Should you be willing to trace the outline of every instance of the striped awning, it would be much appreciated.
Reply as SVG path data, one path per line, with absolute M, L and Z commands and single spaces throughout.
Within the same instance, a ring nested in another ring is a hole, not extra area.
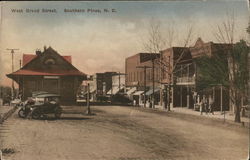
M 136 92 L 132 94 L 134 95 L 140 95 L 144 93 L 144 91 L 136 91 Z
M 153 94 L 153 89 L 151 89 L 145 93 L 147 94 L 145 95 L 149 95 Z M 155 88 L 154 91 L 155 93 L 160 91 L 160 88 Z
M 129 95 L 130 95 L 136 91 L 136 87 L 134 87 L 130 89 L 127 93 Z

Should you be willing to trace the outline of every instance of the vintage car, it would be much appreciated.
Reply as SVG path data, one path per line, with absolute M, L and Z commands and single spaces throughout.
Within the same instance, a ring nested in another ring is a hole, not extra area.
M 40 94 L 36 94 L 35 97 L 39 102 L 40 103 L 35 103 L 32 107 L 31 115 L 33 119 L 38 119 L 42 117 L 47 114 L 54 114 L 55 116 L 55 118 L 60 118 L 60 117 L 62 113 L 62 108 L 60 106 L 60 95 L 48 93 L 42 93 Z

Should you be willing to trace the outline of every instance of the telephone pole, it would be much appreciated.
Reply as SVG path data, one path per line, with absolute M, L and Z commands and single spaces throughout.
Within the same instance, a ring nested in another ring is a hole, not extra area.
M 147 66 L 143 65 L 145 66 L 138 66 L 135 68 L 143 68 L 144 70 L 144 108 L 146 108 L 146 70 L 150 68 L 153 68 L 148 66 Z
M 171 87 L 172 78 L 171 75 L 172 77 L 170 70 L 171 72 L 170 65 L 171 62 L 170 61 L 170 56 L 168 56 L 169 70 L 168 77 L 169 75 L 168 89 L 168 99 L 167 97 L 168 101 L 167 111 L 170 111 L 170 103 L 171 105 L 170 101 Z
M 152 95 L 152 108 L 155 108 L 155 75 L 154 77 L 155 73 L 154 75 L 155 66 L 154 59 L 152 61 L 152 78 L 153 83 L 152 86 L 153 84 L 152 88 L 153 86 L 152 90 L 153 88 L 152 92 L 153 90 Z
M 11 49 L 7 49 L 5 50 L 9 50 L 11 54 L 12 60 L 11 65 L 12 63 L 12 74 L 14 71 L 14 54 L 16 50 L 20 50 L 19 49 L 15 49 L 13 48 Z M 14 81 L 12 78 L 12 99 L 14 99 L 14 91 L 15 93 L 14 86 Z

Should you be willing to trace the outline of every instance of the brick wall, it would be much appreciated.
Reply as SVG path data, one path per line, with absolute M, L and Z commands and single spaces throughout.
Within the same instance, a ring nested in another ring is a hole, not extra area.
M 143 87 L 144 85 L 144 69 L 142 68 L 138 68 L 136 67 L 143 66 L 147 66 L 151 68 L 146 69 L 146 86 L 152 86 L 153 81 L 152 68 L 153 64 L 152 59 L 154 59 L 155 69 L 154 68 L 154 73 L 155 85 L 158 85 L 159 81 L 160 73 L 159 63 L 157 63 L 158 57 L 159 59 L 159 54 L 141 53 L 139 53 L 130 57 L 126 58 L 125 63 L 125 71 L 126 75 L 125 78 L 125 82 L 126 86 L 131 87 Z

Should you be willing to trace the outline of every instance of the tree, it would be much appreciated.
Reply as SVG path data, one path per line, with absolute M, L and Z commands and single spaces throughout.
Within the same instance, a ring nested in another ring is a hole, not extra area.
M 167 27 L 163 30 L 161 22 L 154 19 L 152 19 L 149 23 L 148 33 L 146 39 L 143 44 L 144 48 L 147 52 L 155 54 L 160 53 L 166 48 L 171 48 L 176 41 L 177 37 L 178 37 L 177 33 L 179 33 L 175 24 L 173 20 L 168 23 Z M 170 94 L 171 86 L 174 82 L 173 77 L 176 67 L 183 57 L 185 53 L 185 49 L 183 49 L 176 61 L 172 64 L 170 59 L 164 59 L 161 54 L 160 54 L 160 58 L 156 59 L 152 56 L 152 67 L 153 89 L 154 87 L 154 74 L 155 62 L 159 67 L 160 74 L 160 79 L 159 83 L 162 84 L 162 74 L 164 73 L 168 75 L 169 82 L 168 83 L 168 99 L 167 110 L 170 111 Z M 182 37 L 183 41 L 181 45 L 183 48 L 187 47 L 190 43 L 193 38 L 194 28 L 193 24 L 187 25 L 185 32 L 187 34 L 183 36 Z
M 240 50 L 239 46 L 243 47 L 242 50 L 243 53 L 244 46 L 243 44 L 247 45 L 245 41 L 241 41 L 241 43 L 237 45 L 234 45 L 235 33 L 235 28 L 237 28 L 236 23 L 234 12 L 228 13 L 230 12 L 228 12 L 224 21 L 223 21 L 219 24 L 216 25 L 216 28 L 213 33 L 215 37 L 218 41 L 222 43 L 226 43 L 232 46 L 232 50 L 227 50 L 227 57 L 228 75 L 229 87 L 228 85 L 229 92 L 230 108 L 234 108 L 235 118 L 235 122 L 240 122 L 240 105 L 237 103 L 240 101 L 238 95 L 239 90 L 238 92 L 239 85 L 243 85 L 238 81 L 238 77 L 239 78 L 237 74 L 242 72 L 241 71 L 239 72 L 239 67 L 240 63 L 238 58 L 241 58 L 242 56 L 247 59 L 247 57 L 244 57 L 246 55 L 239 55 L 236 53 L 241 53 Z M 249 32 L 249 28 L 248 27 L 247 32 Z
M 242 41 L 235 43 L 232 47 L 227 50 L 221 50 L 221 53 L 211 56 L 213 57 L 204 56 L 196 60 L 197 65 L 199 69 L 198 75 L 199 83 L 200 81 L 198 88 L 205 89 L 213 85 L 219 84 L 224 86 L 227 90 L 231 91 L 230 97 L 230 101 L 234 104 L 235 116 L 235 122 L 241 122 L 240 117 L 240 109 L 241 111 L 240 105 L 242 97 L 247 97 L 246 89 L 249 77 L 248 70 L 247 65 L 248 67 L 248 54 L 250 50 L 245 40 L 240 40 Z M 227 59 L 231 59 L 230 61 Z
M 153 81 L 152 87 L 153 91 L 152 96 L 152 106 L 154 109 L 154 105 L 155 101 L 154 98 L 155 80 L 155 59 L 156 59 L 155 55 L 157 54 L 166 47 L 166 39 L 163 34 L 161 22 L 154 19 L 151 19 L 149 23 L 149 27 L 148 27 L 146 40 L 144 40 L 143 45 L 144 48 L 147 52 L 151 53 L 152 69 L 152 83 Z M 144 94 L 146 94 L 145 92 Z

